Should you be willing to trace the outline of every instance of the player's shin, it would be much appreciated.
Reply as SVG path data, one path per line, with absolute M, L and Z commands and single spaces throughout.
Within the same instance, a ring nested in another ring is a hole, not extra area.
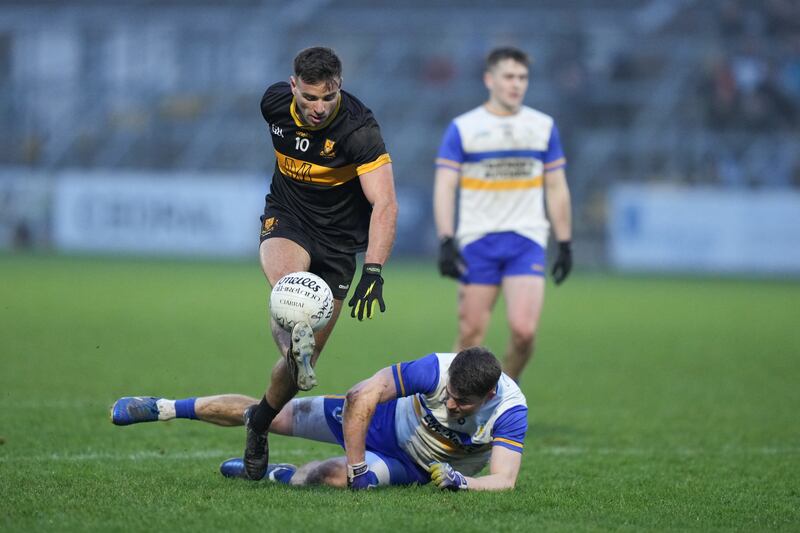
M 245 411 L 246 441 L 243 460 L 246 474 L 250 480 L 259 480 L 263 478 L 267 471 L 269 455 L 268 432 L 269 425 L 279 412 L 269 404 L 265 396 L 259 404 L 251 406 Z

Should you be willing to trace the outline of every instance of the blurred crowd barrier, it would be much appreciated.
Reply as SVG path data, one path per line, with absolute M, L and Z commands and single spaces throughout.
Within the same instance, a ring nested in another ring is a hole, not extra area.
M 800 271 L 800 191 L 724 189 L 713 187 L 658 184 L 614 185 L 610 193 L 610 211 L 608 248 L 611 265 L 622 271 L 705 273 L 799 275 Z
M 0 250 L 49 250 L 68 253 L 131 254 L 244 258 L 257 256 L 261 215 L 269 182 L 254 174 L 245 174 L 197 172 L 89 171 L 71 169 L 50 173 L 33 173 L 25 169 L 5 169 L 0 175 Z M 413 188 L 399 186 L 397 193 L 405 214 L 398 223 L 396 248 L 400 254 L 410 254 L 419 249 L 420 236 L 429 233 L 423 225 L 428 211 L 427 198 Z
M 0 249 L 46 249 L 69 253 L 128 254 L 230 258 L 255 257 L 258 245 L 259 219 L 268 185 L 257 175 L 186 172 L 175 173 L 84 171 L 66 170 L 46 176 L 23 170 L 0 172 Z M 606 249 L 610 267 L 626 272 L 800 275 L 800 191 L 735 189 L 681 184 L 615 184 L 609 189 Z M 397 189 L 402 212 L 398 222 L 396 249 L 400 255 L 418 255 L 421 240 L 432 237 L 427 223 L 428 201 L 416 188 L 402 186 Z
M 265 182 L 273 169 L 272 148 L 258 105 L 266 85 L 289 77 L 294 53 L 307 46 L 324 44 L 335 48 L 344 61 L 344 86 L 372 107 L 381 125 L 401 191 L 401 219 L 417 238 L 397 248 L 399 254 L 432 255 L 436 249 L 430 204 L 435 154 L 448 121 L 486 99 L 481 77 L 485 53 L 496 45 L 516 45 L 530 52 L 534 60 L 527 103 L 555 117 L 561 131 L 574 207 L 575 233 L 585 266 L 609 265 L 607 238 L 610 219 L 609 192 L 615 184 L 663 184 L 755 190 L 794 190 L 800 185 L 800 6 L 792 0 L 520 0 L 433 0 L 386 3 L 363 0 L 238 0 L 222 3 L 183 0 L 103 2 L 99 0 L 31 1 L 0 3 L 0 168 L 28 170 L 30 179 L 46 182 L 59 172 L 100 172 L 110 180 L 132 173 L 258 176 Z M 3 235 L 3 242 L 41 242 L 41 226 L 26 224 Z M 1 219 L 27 217 L 45 204 L 36 200 L 0 213 Z M 24 186 L 31 196 L 45 184 Z

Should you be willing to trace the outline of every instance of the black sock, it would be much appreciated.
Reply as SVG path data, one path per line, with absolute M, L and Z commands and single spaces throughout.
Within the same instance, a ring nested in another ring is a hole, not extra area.
M 253 413 L 252 418 L 252 428 L 259 432 L 266 432 L 274 418 L 276 417 L 279 411 L 269 405 L 265 397 L 264 396 Z

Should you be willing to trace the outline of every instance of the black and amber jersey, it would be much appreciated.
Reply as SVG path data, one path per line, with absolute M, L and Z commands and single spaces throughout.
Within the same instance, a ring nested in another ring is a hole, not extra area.
M 261 101 L 261 110 L 270 130 L 276 158 L 276 165 L 269 193 L 266 198 L 266 210 L 286 211 L 299 220 L 310 235 L 328 247 L 341 251 L 354 253 L 366 249 L 371 207 L 364 194 L 358 176 L 391 162 L 377 123 L 371 111 L 352 95 L 342 90 L 334 111 L 325 122 L 317 126 L 304 125 L 296 110 L 294 98 L 288 83 L 282 82 L 268 87 Z

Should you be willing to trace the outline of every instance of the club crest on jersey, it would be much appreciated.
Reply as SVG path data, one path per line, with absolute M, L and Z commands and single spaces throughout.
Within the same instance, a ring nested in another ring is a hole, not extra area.
M 329 157 L 331 158 L 336 156 L 334 149 L 335 141 L 326 138 L 324 144 L 323 149 L 319 154 L 324 157 Z
M 265 237 L 269 235 L 273 231 L 277 225 L 277 220 L 275 217 L 271 217 L 264 220 L 261 231 L 261 237 Z

